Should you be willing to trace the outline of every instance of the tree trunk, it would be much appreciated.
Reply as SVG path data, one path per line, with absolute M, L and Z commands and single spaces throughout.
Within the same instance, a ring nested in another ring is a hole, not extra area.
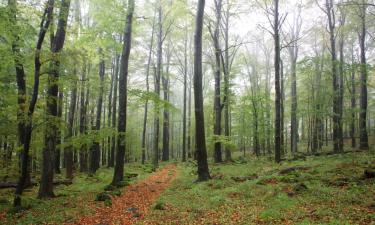
M 198 165 L 198 181 L 204 181 L 210 179 L 209 169 L 208 167 L 206 146 L 204 117 L 203 98 L 202 79 L 203 75 L 202 70 L 202 35 L 204 15 L 205 0 L 199 0 L 198 3 L 196 19 L 196 23 L 194 41 L 194 92 L 195 110 L 196 132 L 196 153 Z
M 40 54 L 46 33 L 52 20 L 52 17 L 54 5 L 54 0 L 49 0 L 46 4 L 40 27 L 34 58 L 34 82 L 31 100 L 27 112 L 25 107 L 26 99 L 26 77 L 22 61 L 23 56 L 21 54 L 19 43 L 19 37 L 16 30 L 17 22 L 17 4 L 16 0 L 9 0 L 8 5 L 10 9 L 12 26 L 12 33 L 13 37 L 12 48 L 13 53 L 17 79 L 18 95 L 18 108 L 17 115 L 19 144 L 22 146 L 21 161 L 21 172 L 15 193 L 14 206 L 21 206 L 21 196 L 25 187 L 31 184 L 30 178 L 29 161 L 29 153 L 32 131 L 32 118 L 35 108 L 36 103 L 38 98 L 40 70 L 41 65 L 40 58 Z
M 331 71 L 332 75 L 333 97 L 333 116 L 332 114 L 333 122 L 333 138 L 334 152 L 339 154 L 344 149 L 342 149 L 340 133 L 341 126 L 340 113 L 340 106 L 339 108 L 340 101 L 339 88 L 337 72 L 337 63 L 336 48 L 335 27 L 333 3 L 332 0 L 326 0 L 326 12 L 328 19 L 328 24 L 330 40 L 331 63 L 332 65 Z
M 120 64 L 120 56 L 116 54 L 116 58 L 114 78 L 113 100 L 112 107 L 112 119 L 111 124 L 112 122 L 112 128 L 114 128 L 116 127 L 116 123 L 117 105 L 118 85 L 118 76 Z M 108 167 L 114 167 L 115 158 L 116 140 L 116 135 L 113 135 L 111 138 L 111 146 L 110 155 L 108 163 Z
M 187 52 L 188 36 L 187 27 L 185 32 L 184 49 L 184 69 L 183 88 L 183 125 L 182 144 L 182 161 L 185 162 L 186 160 L 186 129 L 187 125 L 186 123 L 187 113 L 186 108 L 187 110 L 187 78 L 188 74 L 187 69 L 188 69 L 187 60 Z
M 352 50 L 351 75 L 351 113 L 350 130 L 351 144 L 352 148 L 355 148 L 356 146 L 355 127 L 356 119 L 356 95 L 355 78 L 354 59 L 354 50 L 352 45 Z
M 65 40 L 67 23 L 70 4 L 70 0 L 62 0 L 58 20 L 56 33 L 53 38 L 51 46 L 51 51 L 54 56 L 50 66 L 50 70 L 48 76 L 48 84 L 46 108 L 47 118 L 45 136 L 45 146 L 43 150 L 42 170 L 40 186 L 38 194 L 38 198 L 46 198 L 54 196 L 53 189 L 54 163 L 54 158 L 56 147 L 56 140 L 58 128 L 55 119 L 57 115 L 58 81 L 59 80 L 60 64 L 59 54 L 63 47 Z
M 62 134 L 61 130 L 62 120 L 63 100 L 64 96 L 63 91 L 63 89 L 62 86 L 58 93 L 58 101 L 57 112 L 58 122 L 57 120 L 58 126 L 56 141 L 56 145 L 57 143 L 55 158 L 54 165 L 54 169 L 56 174 L 60 174 L 61 172 L 60 168 L 61 154 L 61 147 L 60 147 L 62 143 Z
M 280 128 L 281 132 L 280 137 L 280 141 L 281 155 L 285 155 L 286 151 L 285 153 L 284 136 L 284 101 L 285 97 L 284 88 L 284 75 L 283 62 L 284 61 L 280 60 L 280 90 L 281 94 L 280 103 Z
M 163 119 L 163 144 L 162 157 L 162 161 L 169 161 L 169 119 L 169 110 L 167 105 L 165 108 L 164 106 Z M 169 77 L 169 70 L 171 54 L 170 51 L 170 42 L 168 42 L 167 53 L 166 71 L 164 75 L 163 73 L 162 80 L 164 98 L 164 102 L 169 102 L 169 82 L 170 84 Z
M 97 105 L 96 121 L 95 126 L 94 128 L 96 132 L 100 132 L 101 126 L 101 118 L 103 102 L 104 77 L 105 73 L 105 63 L 102 54 L 102 50 L 100 49 L 98 54 L 102 57 L 101 58 L 99 66 L 99 74 L 100 82 L 99 95 Z M 90 174 L 94 174 L 100 166 L 100 160 L 101 150 L 99 140 L 94 140 L 92 147 L 91 145 L 90 154 L 90 166 L 89 170 Z
M 215 6 L 215 15 L 216 13 L 215 30 L 213 35 L 215 62 L 214 75 L 215 85 L 214 108 L 214 113 L 215 117 L 214 128 L 213 132 L 215 136 L 214 139 L 215 140 L 214 147 L 214 161 L 217 163 L 222 162 L 221 141 L 221 113 L 222 109 L 221 102 L 221 56 L 220 39 L 219 41 L 220 35 L 221 12 L 222 4 L 222 0 L 217 0 Z
M 366 52 L 366 48 L 365 44 L 366 38 L 366 7 L 367 7 L 364 3 L 361 7 L 361 16 L 360 14 L 361 22 L 361 28 L 359 38 L 361 65 L 360 72 L 361 76 L 360 81 L 360 104 L 359 123 L 360 145 L 360 149 L 365 149 L 365 150 L 369 149 L 367 129 L 366 125 L 367 111 L 367 105 L 368 107 L 367 98 L 367 73 Z
M 160 97 L 160 85 L 162 70 L 162 57 L 163 51 L 162 47 L 163 43 L 162 32 L 162 10 L 161 5 L 159 5 L 158 12 L 158 36 L 157 57 L 157 67 L 155 77 L 155 93 L 157 98 L 159 99 Z M 160 115 L 160 109 L 159 102 L 155 102 L 154 108 L 154 134 L 153 151 L 154 155 L 153 160 L 153 168 L 154 172 L 158 167 L 159 155 L 159 137 Z M 161 4 L 160 1 L 159 4 Z
M 277 163 L 281 162 L 281 133 L 283 132 L 281 129 L 281 109 L 280 104 L 281 106 L 280 73 L 280 51 L 279 22 L 279 14 L 278 10 L 279 6 L 279 0 L 274 0 L 274 21 L 273 28 L 274 26 L 274 31 L 275 55 L 274 65 L 275 69 L 275 138 L 275 160 Z
M 127 103 L 127 86 L 128 72 L 130 51 L 131 47 L 132 25 L 133 16 L 135 4 L 134 5 L 134 0 L 128 0 L 128 9 L 126 19 L 124 35 L 123 51 L 122 51 L 120 72 L 119 81 L 119 105 L 118 128 L 118 143 L 116 155 L 116 161 L 114 174 L 112 182 L 113 185 L 116 185 L 123 180 L 124 168 L 124 162 L 126 138 L 125 132 L 126 132 Z
M 148 100 L 147 98 L 144 107 L 143 129 L 142 134 L 142 164 L 144 164 L 146 159 L 146 131 L 147 127 L 148 107 Z M 147 94 L 149 91 L 149 78 L 151 62 L 152 58 L 152 54 L 154 39 L 155 20 L 155 16 L 154 16 L 152 28 L 150 44 L 149 52 L 148 57 L 148 61 L 146 71 L 146 88 Z
M 68 132 L 66 138 L 68 141 L 73 137 L 74 121 L 76 107 L 77 97 L 77 81 L 75 80 L 73 82 L 73 87 L 72 87 L 70 103 L 68 121 Z M 74 164 L 73 159 L 73 145 L 70 144 L 69 146 L 65 148 L 65 157 L 66 177 L 68 179 L 73 179 L 73 168 Z M 75 74 L 75 70 L 73 76 L 77 76 Z M 76 79 L 76 77 L 72 78 Z

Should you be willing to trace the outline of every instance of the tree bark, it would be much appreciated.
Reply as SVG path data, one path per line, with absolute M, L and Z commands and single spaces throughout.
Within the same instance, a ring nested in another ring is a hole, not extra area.
M 105 63 L 102 55 L 102 51 L 100 48 L 99 53 L 100 57 L 101 57 L 99 65 L 99 74 L 100 82 L 99 95 L 97 103 L 97 107 L 96 120 L 94 129 L 96 132 L 100 132 L 101 126 L 101 120 L 103 101 L 104 78 L 105 72 Z M 94 140 L 92 147 L 91 145 L 90 154 L 90 165 L 89 170 L 90 174 L 94 174 L 100 166 L 100 160 L 101 150 L 99 140 Z
M 341 144 L 342 135 L 340 138 L 340 131 L 342 128 L 340 117 L 340 108 L 339 106 L 340 102 L 339 87 L 338 78 L 337 63 L 336 48 L 335 25 L 335 18 L 332 0 L 326 0 L 326 12 L 328 19 L 328 27 L 330 39 L 330 43 L 331 61 L 332 66 L 331 71 L 332 75 L 333 97 L 333 116 L 332 114 L 333 122 L 333 138 L 334 152 L 339 153 L 343 151 L 343 147 Z
M 128 75 L 129 59 L 131 47 L 132 25 L 133 16 L 134 10 L 135 5 L 134 0 L 128 0 L 128 8 L 125 27 L 123 49 L 121 59 L 121 63 L 119 81 L 119 105 L 118 128 L 118 143 L 116 155 L 116 161 L 114 174 L 112 182 L 113 185 L 116 185 L 123 180 L 124 170 L 124 160 L 126 147 L 126 134 L 125 136 L 126 129 L 127 107 L 127 83 Z
M 162 161 L 169 161 L 169 150 L 170 152 L 169 145 L 169 124 L 170 122 L 168 105 L 164 107 L 163 118 L 163 144 L 162 157 Z M 167 49 L 166 70 L 162 77 L 162 81 L 164 98 L 163 97 L 164 102 L 169 102 L 169 85 L 170 81 L 169 76 L 169 69 L 171 56 L 170 49 L 170 42 L 168 42 Z
M 207 159 L 207 155 L 205 135 L 204 113 L 203 102 L 203 98 L 202 79 L 203 75 L 202 70 L 202 35 L 204 15 L 205 0 L 199 0 L 198 3 L 196 19 L 196 23 L 194 41 L 194 94 L 195 108 L 196 136 L 196 154 L 198 165 L 198 181 L 204 181 L 210 179 L 210 177 Z
M 146 135 L 147 127 L 148 107 L 148 100 L 147 98 L 144 107 L 143 129 L 142 132 L 142 164 L 144 164 L 146 159 Z M 155 19 L 155 15 L 154 17 L 152 27 L 151 37 L 150 42 L 150 46 L 148 56 L 148 61 L 146 69 L 146 88 L 147 94 L 149 91 L 149 78 L 151 62 L 152 58 L 152 54 L 154 39 Z
M 76 71 L 74 71 L 73 85 L 71 93 L 68 121 L 68 132 L 66 138 L 68 141 L 73 137 L 74 127 L 74 120 L 76 108 L 77 96 L 77 86 L 76 75 Z M 66 174 L 66 178 L 70 180 L 73 179 L 73 169 L 74 165 L 73 158 L 73 146 L 70 144 L 69 146 L 65 148 L 65 160 Z
M 120 56 L 116 54 L 115 68 L 114 79 L 113 99 L 112 108 L 112 119 L 111 124 L 112 122 L 112 128 L 115 128 L 116 126 L 116 122 L 117 116 L 116 118 L 117 110 L 117 106 L 118 86 L 118 76 L 120 64 Z M 116 135 L 113 135 L 111 138 L 111 146 L 110 155 L 108 163 L 108 167 L 114 167 L 115 158 L 116 142 Z
M 275 57 L 274 61 L 275 77 L 275 138 L 275 160 L 277 163 L 281 162 L 281 133 L 283 132 L 281 128 L 281 106 L 280 108 L 281 102 L 280 77 L 280 43 L 279 30 L 280 26 L 279 21 L 279 0 L 274 0 L 274 25 L 273 23 L 274 32 L 273 36 L 274 36 Z
M 10 11 L 10 16 L 12 24 L 12 37 L 13 35 L 12 50 L 14 55 L 14 59 L 17 79 L 18 95 L 18 109 L 17 114 L 19 143 L 22 147 L 21 160 L 21 172 L 15 193 L 14 206 L 21 206 L 21 196 L 25 187 L 31 184 L 29 166 L 29 153 L 32 131 L 32 118 L 38 98 L 40 70 L 41 65 L 40 58 L 40 54 L 46 33 L 52 20 L 54 4 L 54 0 L 49 0 L 46 4 L 40 27 L 34 58 L 34 82 L 31 100 L 27 112 L 26 109 L 26 77 L 22 61 L 23 57 L 20 50 L 19 43 L 20 39 L 16 31 L 17 19 L 17 4 L 16 0 L 9 0 L 8 4 Z
M 161 2 L 159 2 L 158 15 L 158 35 L 157 56 L 157 65 L 155 77 L 155 87 L 154 89 L 157 99 L 160 99 L 160 84 L 161 80 L 162 68 L 163 41 L 162 32 L 163 34 L 162 19 L 162 11 Z M 159 133 L 160 127 L 159 129 L 160 123 L 160 109 L 159 102 L 155 102 L 154 108 L 154 131 L 153 152 L 154 153 L 153 160 L 153 168 L 154 172 L 158 167 L 159 155 Z
M 361 12 L 360 16 L 361 22 L 359 38 L 361 64 L 360 75 L 361 73 L 360 83 L 360 103 L 359 124 L 360 144 L 359 148 L 365 150 L 369 149 L 367 129 L 366 124 L 368 100 L 367 99 L 367 73 L 366 52 L 366 48 L 365 44 L 366 38 L 366 7 L 368 7 L 364 4 L 361 6 Z
M 51 46 L 51 51 L 54 56 L 50 66 L 50 70 L 48 74 L 48 82 L 47 97 L 46 110 L 47 116 L 45 136 L 45 146 L 43 150 L 42 170 L 40 186 L 38 194 L 38 198 L 48 198 L 54 196 L 53 190 L 54 162 L 54 158 L 56 147 L 56 139 L 58 127 L 55 119 L 57 115 L 58 82 L 59 78 L 60 62 L 59 55 L 64 45 L 70 4 L 70 0 L 62 0 L 59 14 L 56 33 L 53 38 Z
M 214 49 L 215 61 L 214 75 L 215 85 L 214 108 L 214 113 L 215 117 L 214 128 L 213 132 L 215 136 L 214 151 L 214 161 L 217 163 L 222 162 L 221 139 L 221 121 L 222 123 L 221 116 L 222 109 L 221 102 L 221 56 L 220 39 L 219 41 L 220 36 L 221 12 L 222 4 L 222 0 L 217 0 L 219 1 L 215 1 L 215 13 L 216 15 L 215 28 L 213 36 Z

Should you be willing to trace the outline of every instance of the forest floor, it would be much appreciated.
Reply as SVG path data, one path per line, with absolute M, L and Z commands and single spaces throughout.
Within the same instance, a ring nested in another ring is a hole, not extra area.
M 129 174 L 138 174 L 137 178 L 132 178 L 130 185 L 119 190 L 107 190 L 113 173 L 111 169 L 100 169 L 95 176 L 78 175 L 70 186 L 59 185 L 56 189 L 57 198 L 50 200 L 35 200 L 37 188 L 29 189 L 24 198 L 24 210 L 14 212 L 10 206 L 13 189 L 0 190 L 0 218 L 1 224 L 141 224 L 286 224 L 329 224 L 333 225 L 358 224 L 375 224 L 375 178 L 369 178 L 364 175 L 364 170 L 375 170 L 375 149 L 364 152 L 353 152 L 337 155 L 310 156 L 299 160 L 285 161 L 277 165 L 267 158 L 255 158 L 235 156 L 232 163 L 210 164 L 212 179 L 206 182 L 198 183 L 193 182 L 196 178 L 196 166 L 194 162 L 163 164 L 156 173 L 151 173 L 149 165 L 127 164 L 125 171 Z M 99 202 L 95 200 L 105 188 L 112 196 L 110 201 Z

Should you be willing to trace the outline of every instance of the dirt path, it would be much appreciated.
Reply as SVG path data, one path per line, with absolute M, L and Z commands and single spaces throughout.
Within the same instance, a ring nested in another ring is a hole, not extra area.
M 92 215 L 80 218 L 75 224 L 86 225 L 109 225 L 116 224 L 126 225 L 133 224 L 142 220 L 162 192 L 168 188 L 176 176 L 176 165 L 169 165 L 142 181 L 130 185 L 124 189 L 122 195 L 113 199 L 112 200 L 112 206 L 108 207 L 97 207 L 94 215 Z

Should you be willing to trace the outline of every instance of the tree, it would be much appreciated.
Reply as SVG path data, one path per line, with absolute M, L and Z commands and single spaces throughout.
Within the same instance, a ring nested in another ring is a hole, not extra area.
M 215 162 L 222 162 L 222 156 L 220 136 L 221 134 L 221 124 L 222 122 L 221 117 L 222 113 L 221 96 L 221 51 L 219 35 L 220 35 L 220 29 L 222 9 L 222 0 L 217 0 L 219 1 L 215 1 L 215 12 L 216 18 L 215 25 L 215 29 L 213 34 L 211 34 L 213 39 L 214 44 L 215 66 L 214 74 L 215 84 L 214 108 L 215 119 L 214 126 L 214 134 L 217 140 L 215 141 L 214 148 L 214 158 Z
M 66 137 L 68 140 L 73 137 L 74 121 L 77 99 L 77 82 L 78 81 L 74 80 L 72 89 L 69 109 L 68 124 L 68 132 Z M 66 146 L 64 156 L 65 156 L 66 176 L 67 179 L 73 179 L 73 168 L 74 164 L 73 159 L 73 146 L 71 145 L 67 147 Z M 76 77 L 72 78 L 76 80 Z
M 204 181 L 210 179 L 210 177 L 207 159 L 207 155 L 205 135 L 204 114 L 203 104 L 202 75 L 203 77 L 202 68 L 202 41 L 203 19 L 205 4 L 205 0 L 199 0 L 198 3 L 196 18 L 196 22 L 194 42 L 194 91 L 195 113 L 196 133 L 195 131 L 196 139 L 196 156 L 198 164 L 198 181 Z
M 116 161 L 114 174 L 112 182 L 113 185 L 117 185 L 123 180 L 124 170 L 124 165 L 126 133 L 127 104 L 127 83 L 128 75 L 129 59 L 131 47 L 132 28 L 132 24 L 134 9 L 135 5 L 134 0 L 128 0 L 128 6 L 124 34 L 123 49 L 121 57 L 121 64 L 119 78 L 119 98 L 118 131 L 118 136 L 116 156 Z
M 159 0 L 158 13 L 158 28 L 157 33 L 157 60 L 154 89 L 155 94 L 158 99 L 160 98 L 160 85 L 162 72 L 162 68 L 163 46 L 163 39 L 162 34 L 163 36 L 162 14 L 162 8 L 161 3 Z M 159 106 L 155 103 L 154 108 L 154 132 L 153 153 L 154 153 L 153 160 L 153 168 L 154 172 L 158 167 L 159 155 L 159 142 L 160 124 L 160 120 L 159 116 L 160 112 Z
M 294 18 L 293 23 L 289 31 L 290 36 L 288 42 L 292 43 L 288 48 L 289 55 L 291 64 L 290 68 L 291 72 L 290 71 L 291 79 L 291 126 L 290 130 L 291 144 L 291 152 L 295 154 L 298 150 L 298 146 L 297 142 L 298 138 L 298 114 L 297 116 L 298 109 L 297 96 L 298 98 L 297 91 L 297 83 L 296 68 L 299 50 L 298 45 L 298 39 L 300 38 L 300 34 L 302 23 L 301 14 L 301 8 L 299 5 L 297 16 Z
M 48 75 L 47 101 L 46 105 L 47 111 L 47 116 L 45 138 L 45 146 L 43 150 L 43 156 L 41 180 L 38 194 L 38 198 L 48 198 L 54 196 L 53 189 L 54 165 L 54 157 L 56 146 L 56 140 L 58 127 L 55 119 L 57 116 L 58 83 L 60 71 L 60 54 L 65 42 L 66 30 L 70 4 L 70 0 L 62 0 L 58 19 L 56 32 L 52 39 L 51 50 L 53 57 Z
M 152 26 L 151 36 L 149 49 L 147 65 L 146 70 L 146 91 L 149 92 L 149 79 L 151 62 L 152 58 L 152 54 L 154 39 L 155 20 L 155 16 L 154 15 Z M 146 159 L 146 131 L 147 127 L 148 107 L 148 100 L 147 98 L 144 107 L 143 129 L 142 134 L 142 164 L 144 164 Z
M 103 95 L 105 68 L 105 63 L 102 54 L 102 49 L 99 49 L 100 60 L 99 67 L 99 74 L 100 82 L 99 95 L 97 103 L 97 106 L 96 121 L 94 129 L 98 132 L 100 131 L 101 125 L 101 119 L 103 100 Z M 99 170 L 100 164 L 100 145 L 98 140 L 95 140 L 92 145 L 90 151 L 90 173 L 93 174 L 95 173 L 98 168 Z
M 332 104 L 333 112 L 332 119 L 333 117 L 333 137 L 334 153 L 338 153 L 343 151 L 342 123 L 340 116 L 340 105 L 339 107 L 340 100 L 339 89 L 338 76 L 337 65 L 336 42 L 336 36 L 335 32 L 336 28 L 335 13 L 333 5 L 333 0 L 326 0 L 325 5 L 325 9 L 321 8 L 326 13 L 328 20 L 328 29 L 330 42 L 331 64 L 332 81 L 333 91 L 334 92 L 333 96 L 333 100 Z
M 34 58 L 34 82 L 32 96 L 27 111 L 26 108 L 26 76 L 22 60 L 23 56 L 21 53 L 19 45 L 20 38 L 17 34 L 16 28 L 17 24 L 17 4 L 16 0 L 9 0 L 8 3 L 12 25 L 12 37 L 13 35 L 12 49 L 13 53 L 17 79 L 18 95 L 18 110 L 17 114 L 18 126 L 18 134 L 19 142 L 22 147 L 21 162 L 21 173 L 15 193 L 14 206 L 21 206 L 21 196 L 25 187 L 29 185 L 30 181 L 29 166 L 29 153 L 32 131 L 32 119 L 38 97 L 39 87 L 40 68 L 41 68 L 40 54 L 46 33 L 51 23 L 54 6 L 54 0 L 47 0 L 40 26 Z
M 281 133 L 283 132 L 281 128 L 281 101 L 280 76 L 280 40 L 279 31 L 281 25 L 279 19 L 279 0 L 274 0 L 274 16 L 273 31 L 275 54 L 274 58 L 275 80 L 275 161 L 279 163 L 281 160 Z
M 367 98 L 367 76 L 366 51 L 366 47 L 365 43 L 367 30 L 366 29 L 366 13 L 367 5 L 365 4 L 365 0 L 362 0 L 362 5 L 360 5 L 360 15 L 359 13 L 360 21 L 359 41 L 360 49 L 360 60 L 361 64 L 360 71 L 360 105 L 359 122 L 360 144 L 360 149 L 369 149 L 368 138 L 366 123 L 368 101 Z

